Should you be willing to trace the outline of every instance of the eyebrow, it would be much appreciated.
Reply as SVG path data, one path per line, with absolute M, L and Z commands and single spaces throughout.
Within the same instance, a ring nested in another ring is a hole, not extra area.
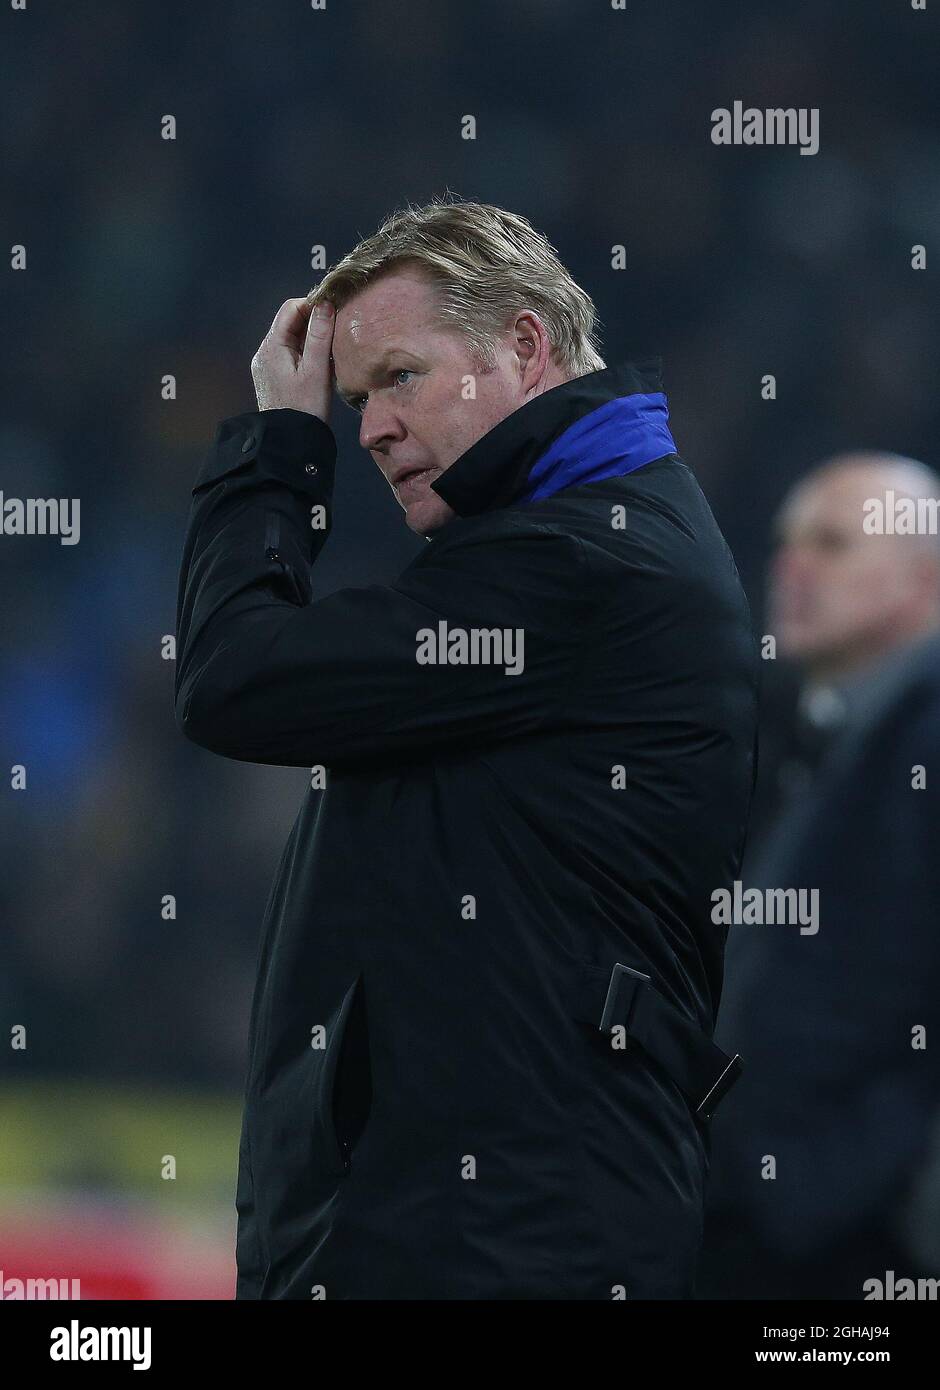
M 417 360 L 416 355 L 406 348 L 397 346 L 386 349 L 369 371 L 367 375 L 370 380 L 375 377 L 385 368 L 393 358 L 403 355 L 411 356 L 413 360 Z M 352 402 L 364 394 L 362 391 L 344 390 L 337 384 L 336 388 L 338 394 L 345 404 L 352 406 Z

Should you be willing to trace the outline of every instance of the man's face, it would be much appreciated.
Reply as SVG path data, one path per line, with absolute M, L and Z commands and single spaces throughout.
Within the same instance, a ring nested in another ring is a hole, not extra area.
M 820 671 L 841 669 L 879 655 L 907 636 L 907 621 L 922 588 L 912 537 L 867 534 L 863 529 L 865 499 L 884 495 L 886 480 L 872 465 L 850 465 L 820 473 L 797 488 L 785 504 L 778 522 L 779 545 L 772 566 L 770 603 L 772 626 L 783 654 Z
M 508 341 L 500 347 L 496 369 L 482 374 L 458 332 L 441 327 L 435 316 L 435 290 L 419 271 L 408 265 L 386 273 L 345 304 L 336 315 L 333 350 L 337 390 L 361 412 L 360 443 L 370 452 L 404 510 L 407 527 L 426 536 L 453 518 L 454 512 L 429 486 L 477 440 L 524 401 L 526 389 Z

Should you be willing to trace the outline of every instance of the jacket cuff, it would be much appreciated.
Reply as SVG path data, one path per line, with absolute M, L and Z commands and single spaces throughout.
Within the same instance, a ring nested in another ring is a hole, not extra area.
M 332 488 L 336 457 L 336 441 L 330 427 L 318 417 L 298 410 L 285 408 L 275 410 L 246 412 L 223 420 L 218 426 L 214 443 L 197 475 L 193 493 L 252 466 L 257 474 L 283 483 L 294 490 L 313 497 L 321 497 L 324 487 Z

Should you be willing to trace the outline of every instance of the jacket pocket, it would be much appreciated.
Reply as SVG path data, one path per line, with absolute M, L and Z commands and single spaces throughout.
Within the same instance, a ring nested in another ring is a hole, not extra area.
M 361 973 L 346 993 L 333 1021 L 327 1025 L 327 1043 L 318 1091 L 317 1127 L 324 1140 L 324 1156 L 332 1172 L 343 1174 L 350 1171 L 354 1148 L 367 1122 L 371 1106 L 372 1090 L 364 985 Z

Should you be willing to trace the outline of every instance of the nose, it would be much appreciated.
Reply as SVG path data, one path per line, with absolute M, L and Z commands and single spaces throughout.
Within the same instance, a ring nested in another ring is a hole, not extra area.
M 363 408 L 359 439 L 361 445 L 365 450 L 382 452 L 393 442 L 400 441 L 406 437 L 406 432 L 402 423 L 390 402 L 383 402 L 380 396 L 370 396 Z

